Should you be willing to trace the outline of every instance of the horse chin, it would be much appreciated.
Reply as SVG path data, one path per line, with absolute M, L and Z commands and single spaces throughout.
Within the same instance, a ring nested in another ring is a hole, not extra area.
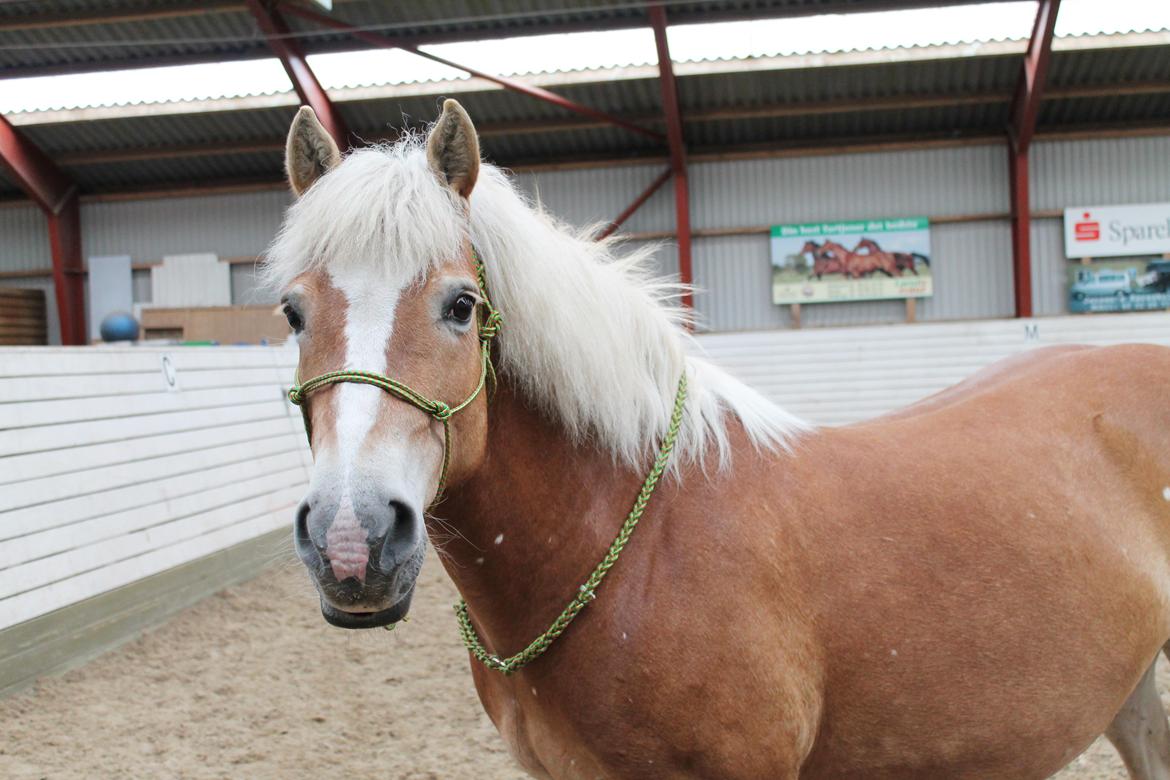
M 414 590 L 413 584 L 406 594 L 395 604 L 389 608 L 372 612 L 349 612 L 341 610 L 321 599 L 321 612 L 326 622 L 333 626 L 348 629 L 364 629 L 390 626 L 404 619 L 409 611 Z

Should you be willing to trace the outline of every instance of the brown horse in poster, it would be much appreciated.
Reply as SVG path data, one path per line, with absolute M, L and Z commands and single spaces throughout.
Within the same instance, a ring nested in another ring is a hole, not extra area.
M 612 245 L 581 238 L 524 201 L 500 170 L 481 163 L 475 130 L 459 105 L 450 100 L 426 141 L 355 151 L 344 159 L 309 110 L 301 109 L 289 137 L 287 170 L 298 195 L 267 260 L 299 342 L 301 379 L 347 370 L 339 382 L 300 386 L 315 461 L 310 489 L 294 520 L 295 539 L 330 623 L 355 628 L 392 624 L 406 615 L 429 532 L 446 534 L 442 560 L 465 600 L 472 630 L 493 657 L 516 653 L 545 630 L 570 600 L 588 605 L 542 656 L 509 675 L 472 660 L 479 697 L 516 758 L 535 776 L 558 778 L 1046 778 L 1106 731 L 1136 778 L 1166 778 L 1170 741 L 1150 669 L 1170 630 L 1170 350 L 1148 346 L 1033 351 L 897 414 L 838 429 L 807 426 L 688 351 L 680 314 L 665 302 L 674 290 L 646 281 L 639 255 L 617 260 Z M 581 584 L 615 538 L 664 437 L 678 434 L 665 473 L 602 587 L 584 592 Z M 354 712 L 348 731 L 395 713 Z M 497 381 L 484 383 L 487 355 L 498 367 Z
M 810 240 L 805 242 L 800 251 L 801 254 L 810 254 L 813 259 L 813 267 L 808 279 L 815 278 L 819 280 L 825 275 L 835 273 L 845 273 L 845 259 L 832 251 Z
M 909 271 L 918 276 L 917 263 L 921 262 L 929 268 L 930 263 L 928 256 L 915 252 L 885 252 L 876 241 L 868 238 L 862 238 L 854 249 L 854 253 L 885 256 L 899 273 L 903 271 Z

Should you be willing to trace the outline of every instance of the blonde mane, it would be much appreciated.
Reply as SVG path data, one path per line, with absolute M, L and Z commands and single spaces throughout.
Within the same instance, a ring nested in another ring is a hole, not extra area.
M 591 441 L 611 452 L 617 461 L 640 468 L 648 463 L 666 430 L 680 374 L 688 370 L 689 394 L 674 464 L 715 459 L 721 467 L 729 463 L 728 415 L 738 418 L 755 447 L 784 450 L 808 426 L 714 366 L 689 354 L 684 312 L 676 305 L 679 286 L 652 279 L 647 270 L 652 247 L 617 255 L 614 241 L 598 242 L 562 223 L 522 196 L 499 168 L 484 164 L 470 199 L 470 209 L 429 170 L 421 140 L 412 137 L 394 145 L 356 150 L 316 183 L 288 210 L 283 227 L 266 254 L 265 275 L 270 283 L 282 287 L 307 269 L 359 262 L 404 282 L 424 276 L 435 264 L 455 256 L 469 237 L 485 264 L 490 295 L 505 317 L 499 340 L 499 370 L 520 392 L 562 425 L 574 442 Z

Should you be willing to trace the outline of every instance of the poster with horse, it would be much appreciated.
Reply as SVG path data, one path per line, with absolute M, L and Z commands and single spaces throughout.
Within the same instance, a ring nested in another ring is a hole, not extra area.
M 810 303 L 928 297 L 933 294 L 929 218 L 907 217 L 835 222 L 822 222 L 776 225 L 771 228 L 772 295 L 774 304 Z

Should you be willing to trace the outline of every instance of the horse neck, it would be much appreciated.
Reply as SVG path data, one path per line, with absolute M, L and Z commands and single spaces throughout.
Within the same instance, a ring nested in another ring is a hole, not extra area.
M 486 456 L 476 472 L 449 490 L 446 499 L 434 511 L 442 520 L 432 520 L 430 530 L 446 569 L 463 596 L 487 646 L 493 652 L 507 655 L 520 651 L 559 614 L 608 548 L 637 492 L 640 476 L 615 464 L 611 455 L 588 445 L 573 445 L 560 427 L 532 407 L 503 379 L 489 403 L 489 430 Z

